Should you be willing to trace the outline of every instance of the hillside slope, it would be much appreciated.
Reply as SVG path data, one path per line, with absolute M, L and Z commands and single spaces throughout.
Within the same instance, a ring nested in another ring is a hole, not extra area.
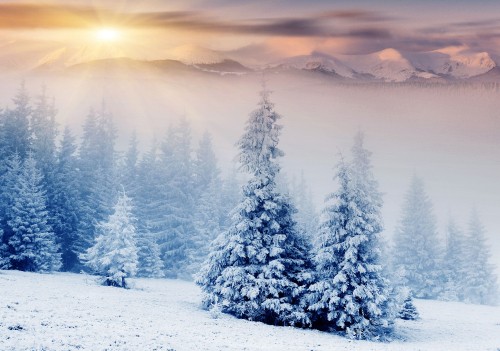
M 495 351 L 500 348 L 500 308 L 431 301 L 415 301 L 423 319 L 415 322 L 398 321 L 398 334 L 403 339 L 389 343 L 380 343 L 348 340 L 334 335 L 317 331 L 278 327 L 240 320 L 224 315 L 215 319 L 207 312 L 199 308 L 199 289 L 192 283 L 173 280 L 158 280 L 138 279 L 133 281 L 135 287 L 130 290 L 98 286 L 91 276 L 70 274 L 43 275 L 10 271 L 0 271 L 0 350 L 42 350 L 46 351 L 59 350 L 285 350 L 398 350 L 485 350 Z

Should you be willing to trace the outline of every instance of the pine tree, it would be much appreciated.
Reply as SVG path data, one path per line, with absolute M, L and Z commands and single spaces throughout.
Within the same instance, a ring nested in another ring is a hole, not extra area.
M 130 140 L 121 173 L 121 182 L 133 197 L 133 214 L 137 219 L 136 223 L 137 253 L 138 257 L 137 274 L 138 277 L 159 278 L 164 276 L 163 267 L 160 250 L 157 241 L 158 236 L 151 224 L 151 220 L 156 216 L 161 215 L 161 210 L 162 206 L 157 207 L 161 201 L 153 201 L 159 194 L 154 194 L 155 190 L 148 191 L 148 189 L 157 189 L 155 183 L 156 179 L 162 181 L 161 177 L 157 178 L 153 173 L 156 168 L 153 164 L 157 162 L 155 155 L 156 151 L 150 151 L 154 154 L 148 154 L 140 163 L 139 156 L 137 134 L 134 132 Z M 146 212 L 153 210 L 153 213 Z
M 201 139 L 196 155 L 194 166 L 194 176 L 196 204 L 193 219 L 194 232 L 192 235 L 190 248 L 188 250 L 188 259 L 189 265 L 188 271 L 192 274 L 196 274 L 207 257 L 210 249 L 210 243 L 221 233 L 221 224 L 223 215 L 221 212 L 221 183 L 217 166 L 217 161 L 212 146 L 211 136 L 206 132 Z
M 10 261 L 13 268 L 18 270 L 38 272 L 54 271 L 59 269 L 61 265 L 61 259 L 52 229 L 48 223 L 49 215 L 46 209 L 46 197 L 41 185 L 43 177 L 37 168 L 36 163 L 31 154 L 29 154 L 23 165 L 20 174 L 13 190 L 15 194 L 12 207 L 8 215 L 8 224 L 13 233 L 8 242 L 11 249 Z
M 137 170 L 138 186 L 135 193 L 134 205 L 134 211 L 138 219 L 137 224 L 138 270 L 137 275 L 141 277 L 149 277 L 158 278 L 164 276 L 164 267 L 158 242 L 160 238 L 164 236 L 166 225 L 164 222 L 163 214 L 168 211 L 168 204 L 165 200 L 165 182 L 163 168 L 158 156 L 157 143 L 153 143 L 152 147 L 143 157 L 139 163 Z
M 132 213 L 131 199 L 123 193 L 118 199 L 114 207 L 114 211 L 107 220 L 99 223 L 99 234 L 96 239 L 94 246 L 90 247 L 87 252 L 82 258 L 86 261 L 86 264 L 96 273 L 105 277 L 104 284 L 110 286 L 127 287 L 126 279 L 135 275 L 137 270 L 137 263 L 136 230 Z
M 79 254 L 83 253 L 91 246 L 96 234 L 96 224 L 111 215 L 113 205 L 118 193 L 114 145 L 116 136 L 116 132 L 110 115 L 103 106 L 99 113 L 91 111 L 86 119 L 83 128 L 83 136 L 80 148 L 78 166 L 79 170 L 80 212 L 80 221 L 78 238 L 75 244 L 75 248 Z
M 309 188 L 305 179 L 304 172 L 302 171 L 298 184 L 292 183 L 291 189 L 297 208 L 297 212 L 296 219 L 298 224 L 310 239 L 313 243 L 316 240 L 315 235 L 317 231 L 318 221 L 318 217 L 314 203 L 311 189 Z
M 440 296 L 441 299 L 451 301 L 462 301 L 464 298 L 463 294 L 466 283 L 466 271 L 467 269 L 465 241 L 463 234 L 454 221 L 450 219 L 447 229 L 447 235 L 446 248 L 443 263 L 443 290 Z
M 131 137 L 129 142 L 129 146 L 125 156 L 124 163 L 122 166 L 121 177 L 121 182 L 128 191 L 134 198 L 139 187 L 138 180 L 138 174 L 139 156 L 137 134 L 134 132 Z
M 403 284 L 408 287 L 417 298 L 433 299 L 440 295 L 441 288 L 440 279 L 441 273 L 440 260 L 441 252 L 436 230 L 436 225 L 431 202 L 425 192 L 422 180 L 414 175 L 409 190 L 406 195 L 401 221 L 394 238 L 394 246 L 392 254 L 394 270 L 403 271 Z
M 194 232 L 193 221 L 194 193 L 193 170 L 191 151 L 191 127 L 185 118 L 180 120 L 177 126 L 170 128 L 162 147 L 162 164 L 165 182 L 165 202 L 169 205 L 162 217 L 165 228 L 164 233 L 159 242 L 161 248 L 166 277 L 173 278 L 184 278 L 189 279 L 191 276 L 188 270 L 188 252 L 192 245 L 192 236 Z
M 393 321 L 393 313 L 386 280 L 384 279 L 379 261 L 380 252 L 377 238 L 381 229 L 381 222 L 378 204 L 373 202 L 374 197 L 361 182 L 362 173 L 356 173 L 343 159 L 338 165 L 336 177 L 339 183 L 339 190 L 328 197 L 329 202 L 324 211 L 320 227 L 319 248 L 315 258 L 317 270 L 317 282 L 310 287 L 310 293 L 308 297 L 309 309 L 316 313 L 317 323 L 321 328 L 332 328 L 352 338 L 361 339 L 372 339 L 385 338 L 390 332 Z
M 13 100 L 15 107 L 4 112 L 3 125 L 3 138 L 0 139 L 4 144 L 1 148 L 5 154 L 6 157 L 10 157 L 17 152 L 22 161 L 26 158 L 30 150 L 32 138 L 30 126 L 30 120 L 32 112 L 32 108 L 30 104 L 30 98 L 23 82 L 18 92 Z
M 398 314 L 398 318 L 405 320 L 418 320 L 420 317 L 418 311 L 413 302 L 412 295 L 410 291 L 406 291 L 406 296 L 403 302 L 403 304 Z
M 49 104 L 49 102 L 44 89 L 38 99 L 32 112 L 31 126 L 32 132 L 32 141 L 31 149 L 34 157 L 40 165 L 39 167 L 41 172 L 44 177 L 44 183 L 46 188 L 50 188 L 50 183 L 55 165 L 56 161 L 56 147 L 57 125 L 55 120 L 56 110 L 53 102 Z
M 6 255 L 6 246 L 8 243 L 8 237 L 12 234 L 9 227 L 8 229 L 6 213 L 10 206 L 6 201 L 12 192 L 12 184 L 6 183 L 7 177 L 9 159 L 13 157 L 18 157 L 21 163 L 26 157 L 30 149 L 32 137 L 29 122 L 31 115 L 30 99 L 23 83 L 13 100 L 15 108 L 4 110 L 0 116 L 0 200 L 0 219 L 1 229 L 4 239 L 1 251 Z M 8 266 L 8 260 L 3 260 L 6 265 Z
M 53 186 L 54 191 L 52 199 L 53 215 L 53 228 L 58 243 L 61 247 L 62 259 L 62 270 L 67 271 L 74 271 L 79 264 L 78 253 L 79 255 L 78 237 L 81 209 L 81 202 L 79 190 L 79 172 L 77 168 L 76 149 L 77 151 L 76 141 L 69 128 L 65 128 L 63 133 L 61 143 L 57 155 L 57 159 L 54 171 Z
M 465 243 L 466 247 L 467 268 L 465 273 L 466 283 L 464 291 L 464 298 L 467 302 L 479 304 L 486 304 L 495 305 L 498 301 L 498 289 L 497 280 L 494 267 L 490 262 L 490 254 L 486 242 L 485 229 L 476 210 L 473 210 L 469 222 L 468 232 Z
M 219 182 L 219 175 L 220 171 L 217 167 L 217 161 L 212 144 L 212 139 L 209 133 L 205 132 L 203 135 L 196 152 L 196 157 L 194 163 L 194 181 L 195 195 L 198 199 L 213 181 Z
M 2 229 L 2 244 L 0 248 L 0 253 L 2 257 L 0 264 L 0 269 L 7 269 L 11 268 L 11 261 L 10 256 L 12 252 L 11 247 L 9 247 L 9 241 L 13 234 L 12 228 L 8 224 L 8 220 L 11 218 L 14 201 L 17 197 L 17 193 L 15 189 L 16 185 L 19 180 L 22 168 L 22 162 L 18 154 L 16 153 L 6 160 L 5 165 L 5 170 L 1 178 L 2 189 L 0 201 L 1 207 L 0 217 Z
M 194 219 L 194 224 L 195 232 L 193 236 L 191 248 L 188 252 L 189 258 L 189 272 L 193 275 L 198 273 L 203 263 L 207 258 L 210 251 L 210 245 L 221 232 L 220 219 L 221 215 L 219 206 L 220 200 L 220 183 L 214 179 L 203 192 L 197 204 Z
M 310 320 L 301 303 L 302 297 L 311 278 L 311 263 L 309 257 L 310 246 L 302 233 L 298 232 L 296 224 L 292 218 L 294 211 L 289 199 L 276 192 L 275 178 L 280 169 L 277 160 L 284 153 L 277 147 L 281 128 L 276 122 L 280 117 L 275 111 L 269 97 L 269 92 L 264 89 L 257 109 L 251 113 L 244 134 L 238 142 L 240 167 L 252 176 L 243 189 L 244 197 L 236 211 L 230 228 L 219 236 L 214 243 L 213 249 L 198 278 L 197 282 L 204 292 L 204 307 L 209 308 L 219 308 L 224 312 L 243 318 L 278 325 L 308 325 Z
M 153 233 L 149 232 L 138 233 L 137 243 L 138 253 L 138 264 L 137 277 L 160 278 L 164 277 L 163 265 L 159 244 L 158 246 L 157 240 Z

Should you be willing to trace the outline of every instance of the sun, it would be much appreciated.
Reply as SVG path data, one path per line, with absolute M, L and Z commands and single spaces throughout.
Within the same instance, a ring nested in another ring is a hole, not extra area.
M 115 28 L 107 27 L 96 29 L 95 36 L 98 41 L 105 42 L 113 42 L 118 41 L 121 37 L 121 32 Z

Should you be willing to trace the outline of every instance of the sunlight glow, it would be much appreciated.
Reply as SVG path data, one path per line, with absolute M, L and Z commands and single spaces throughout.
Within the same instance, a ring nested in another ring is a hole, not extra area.
M 121 35 L 120 31 L 114 28 L 101 28 L 96 31 L 96 39 L 100 41 L 107 42 L 111 42 L 116 41 L 120 39 Z

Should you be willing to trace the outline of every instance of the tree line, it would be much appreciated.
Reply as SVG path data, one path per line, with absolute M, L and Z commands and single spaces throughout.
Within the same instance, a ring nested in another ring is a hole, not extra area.
M 44 92 L 35 99 L 30 98 L 23 84 L 13 100 L 13 107 L 0 112 L 0 227 L 1 233 L 0 268 L 44 272 L 60 270 L 74 272 L 93 271 L 96 266 L 89 262 L 91 249 L 99 237 L 109 229 L 106 223 L 113 218 L 119 204 L 123 204 L 123 193 L 127 196 L 130 207 L 130 221 L 134 229 L 134 244 L 137 248 L 137 261 L 135 275 L 142 277 L 190 278 L 199 268 L 212 238 L 227 226 L 228 215 L 239 199 L 238 180 L 233 175 L 223 180 L 218 169 L 210 135 L 203 135 L 196 150 L 192 148 L 191 127 L 186 119 L 181 119 L 169 128 L 163 140 L 152 142 L 146 152 L 140 153 L 136 135 L 131 136 L 127 152 L 120 154 L 116 149 L 117 130 L 110 115 L 103 106 L 97 111 L 91 110 L 85 119 L 80 144 L 69 128 L 64 128 L 61 135 L 55 119 L 57 112 L 53 102 Z

